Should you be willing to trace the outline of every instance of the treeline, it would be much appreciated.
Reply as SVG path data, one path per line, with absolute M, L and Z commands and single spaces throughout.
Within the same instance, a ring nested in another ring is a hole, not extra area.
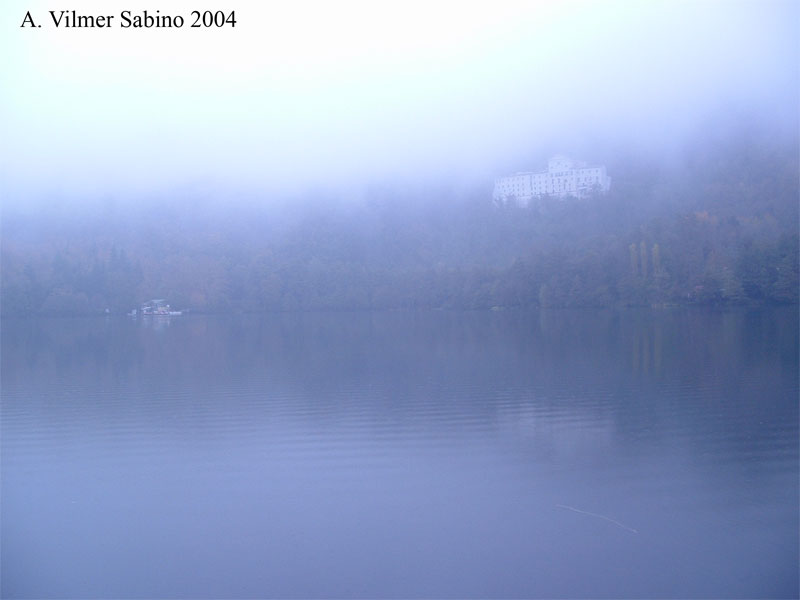
M 166 298 L 174 307 L 202 312 L 418 308 L 486 309 L 496 307 L 559 306 L 627 306 L 689 304 L 798 303 L 798 141 L 741 133 L 696 145 L 677 160 L 607 159 L 613 190 L 605 196 L 581 199 L 543 199 L 526 206 L 492 206 L 490 186 L 468 190 L 394 186 L 373 189 L 361 200 L 306 197 L 280 207 L 267 200 L 234 204 L 177 197 L 139 204 L 106 202 L 91 213 L 78 203 L 37 212 L 4 210 L 2 228 L 2 315 L 124 313 L 151 298 Z

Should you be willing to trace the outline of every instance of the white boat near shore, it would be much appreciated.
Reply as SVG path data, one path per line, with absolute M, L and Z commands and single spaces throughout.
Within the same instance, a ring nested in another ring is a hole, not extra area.
M 172 310 L 169 304 L 164 299 L 155 299 L 143 304 L 139 309 L 133 309 L 129 314 L 129 316 L 136 316 L 140 315 L 145 316 L 179 316 L 183 314 L 183 311 Z

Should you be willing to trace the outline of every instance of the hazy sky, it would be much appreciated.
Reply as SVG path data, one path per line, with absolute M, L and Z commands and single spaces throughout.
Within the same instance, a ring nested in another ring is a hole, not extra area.
M 45 194 L 132 194 L 200 183 L 303 192 L 306 188 L 436 173 L 489 178 L 528 155 L 571 147 L 575 139 L 615 139 L 624 144 L 667 143 L 717 112 L 747 106 L 797 126 L 799 2 L 652 2 L 643 0 L 578 2 L 316 2 L 100 1 L 4 0 L 0 9 L 0 174 L 5 201 L 30 199 Z M 47 11 L 67 9 L 94 15 L 116 15 L 112 29 L 55 29 Z M 133 9 L 185 17 L 182 29 L 122 29 L 119 13 Z M 236 12 L 236 28 L 191 29 L 191 10 L 220 9 Z M 19 28 L 28 10 L 42 28 Z

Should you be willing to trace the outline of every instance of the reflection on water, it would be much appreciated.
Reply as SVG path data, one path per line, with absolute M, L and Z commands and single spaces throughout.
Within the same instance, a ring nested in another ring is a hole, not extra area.
M 527 313 L 352 313 L 251 316 L 186 316 L 169 320 L 101 319 L 6 320 L 2 327 L 2 589 L 3 597 L 524 596 L 784 597 L 797 595 L 798 529 L 798 323 L 795 309 L 761 311 L 546 311 Z

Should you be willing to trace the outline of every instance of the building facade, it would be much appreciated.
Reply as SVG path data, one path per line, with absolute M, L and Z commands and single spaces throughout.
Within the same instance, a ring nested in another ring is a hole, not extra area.
M 604 166 L 590 166 L 557 154 L 548 161 L 548 169 L 544 172 L 521 172 L 511 176 L 502 177 L 495 180 L 493 199 L 498 204 L 514 200 L 526 206 L 532 199 L 544 196 L 565 197 L 569 196 L 584 197 L 594 192 L 605 193 L 609 190 L 611 181 Z

